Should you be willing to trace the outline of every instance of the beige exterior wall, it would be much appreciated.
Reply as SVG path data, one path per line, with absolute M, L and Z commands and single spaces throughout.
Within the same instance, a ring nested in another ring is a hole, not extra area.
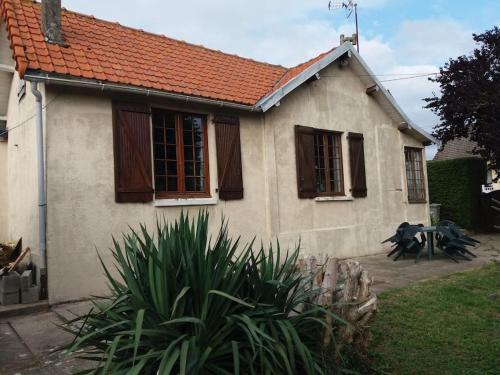
M 206 208 L 212 217 L 212 229 L 217 228 L 223 214 L 230 219 L 230 231 L 236 234 L 243 234 L 244 240 L 250 240 L 253 234 L 266 234 L 266 207 L 264 178 L 263 132 L 260 117 L 241 117 L 242 160 L 245 185 L 245 200 L 225 202 L 203 206 L 168 207 L 155 207 L 153 203 L 137 204 L 116 204 L 114 198 L 114 177 L 112 123 L 112 100 L 109 96 L 70 93 L 63 91 L 51 94 L 58 96 L 52 103 L 47 119 L 48 127 L 47 140 L 48 228 L 47 237 L 50 301 L 55 302 L 85 297 L 91 294 L 105 294 L 104 280 L 96 253 L 96 247 L 106 261 L 110 260 L 111 235 L 119 237 L 121 233 L 128 230 L 128 224 L 136 227 L 142 222 L 152 228 L 158 215 L 168 220 L 177 218 L 182 210 L 197 213 L 200 208 Z M 217 178 L 214 128 L 209 116 L 208 136 L 209 140 L 209 160 L 212 197 L 216 197 Z M 209 109 L 202 107 L 182 107 L 174 102 L 151 103 L 157 107 L 194 111 L 210 115 Z
M 7 148 L 8 146 L 6 141 L 0 141 L 0 241 L 3 242 L 9 240 L 8 235 L 8 168 L 8 155 Z
M 106 293 L 105 281 L 96 253 L 96 247 L 106 262 L 110 262 L 111 235 L 119 236 L 130 225 L 146 224 L 152 228 L 157 216 L 176 219 L 182 209 L 195 213 L 200 208 L 206 208 L 212 216 L 212 229 L 216 228 L 223 213 L 229 220 L 231 233 L 243 235 L 244 242 L 255 236 L 266 241 L 277 236 L 286 247 L 302 240 L 303 250 L 309 253 L 326 253 L 341 257 L 375 253 L 384 250 L 379 243 L 403 221 L 428 222 L 427 204 L 407 204 L 403 149 L 405 145 L 423 147 L 416 140 L 401 133 L 372 97 L 366 95 L 364 85 L 347 69 L 340 71 L 334 66 L 323 73 L 324 79 L 304 85 L 282 100 L 281 105 L 270 110 L 266 115 L 246 113 L 240 113 L 243 174 L 245 196 L 244 200 L 225 202 L 216 200 L 217 178 L 214 131 L 209 107 L 180 105 L 174 102 L 158 101 L 154 106 L 208 114 L 210 179 L 214 204 L 202 206 L 158 207 L 153 203 L 137 204 L 116 204 L 114 200 L 114 184 L 112 122 L 112 98 L 106 93 L 78 90 L 47 88 L 49 105 L 47 113 L 47 154 L 48 240 L 49 298 L 52 303 Z M 346 133 L 351 131 L 364 133 L 367 173 L 368 197 L 342 201 L 301 200 L 297 196 L 294 139 L 295 124 L 342 131 L 345 190 L 349 192 L 350 182 Z M 34 174 L 30 170 L 22 175 L 33 183 Z M 22 211 L 36 207 L 30 199 Z M 26 164 L 37 166 L 26 154 Z M 37 233 L 32 227 L 24 229 Z
M 31 86 L 28 82 L 26 89 L 26 95 L 19 101 L 17 95 L 17 91 L 19 79 L 16 73 L 12 82 L 8 108 L 7 125 L 10 130 L 7 145 L 7 169 L 6 180 L 8 191 L 8 224 L 6 232 L 7 239 L 14 240 L 23 237 L 23 247 L 30 247 L 32 251 L 31 256 L 34 261 L 38 262 L 38 216 L 36 140 L 35 123 L 34 115 L 35 111 L 34 98 L 29 91 Z
M 311 253 L 324 253 L 340 257 L 346 257 L 381 252 L 380 241 L 391 234 L 399 223 L 407 221 L 428 223 L 428 204 L 409 204 L 407 200 L 404 155 L 404 146 L 424 147 L 418 141 L 402 133 L 373 98 L 365 93 L 366 88 L 350 69 L 339 69 L 334 63 L 321 73 L 321 79 L 305 85 L 283 99 L 279 107 L 271 109 L 266 116 L 266 127 L 272 128 L 272 139 L 275 143 L 277 180 L 275 188 L 277 219 L 272 232 L 285 244 L 295 244 L 300 236 L 303 251 Z M 358 132 L 364 134 L 366 172 L 368 197 L 341 201 L 321 201 L 313 199 L 297 199 L 296 174 L 294 143 L 294 128 L 295 124 L 342 132 L 343 165 L 345 192 L 349 195 L 350 179 L 347 137 L 347 132 Z

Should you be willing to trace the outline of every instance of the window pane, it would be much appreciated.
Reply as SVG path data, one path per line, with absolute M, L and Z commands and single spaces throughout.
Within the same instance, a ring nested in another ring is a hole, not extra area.
M 155 159 L 154 163 L 155 171 L 155 175 L 164 175 L 165 173 L 165 161 L 163 160 L 159 160 Z
M 315 160 L 315 164 L 316 186 L 317 192 L 326 192 L 326 178 L 324 166 L 325 165 L 323 149 L 323 137 L 321 133 L 316 133 L 314 139 Z
M 204 183 L 204 178 L 200 177 L 201 178 L 196 178 L 196 190 L 201 192 L 205 190 Z
M 168 181 L 168 191 L 170 192 L 174 192 L 178 191 L 177 182 L 177 178 L 175 177 L 169 177 L 167 181 Z
M 158 191 L 162 192 L 166 191 L 166 187 L 165 182 L 166 181 L 165 176 L 155 176 L 155 190 Z
M 171 160 L 175 160 L 176 158 L 176 147 L 174 146 L 167 146 L 167 149 L 166 158 Z
M 165 149 L 164 144 L 154 144 L 154 155 L 155 159 L 164 159 L 165 157 Z
M 422 150 L 418 149 L 406 148 L 405 151 L 405 156 L 406 172 L 407 180 L 408 200 L 411 201 L 421 200 L 425 200 L 425 184 L 423 172 L 422 167 Z
M 177 175 L 177 162 L 175 161 L 168 161 L 167 164 L 167 173 L 169 176 L 176 175 Z
M 195 178 L 193 177 L 186 177 L 185 180 L 185 185 L 186 191 L 192 192 L 196 191 L 195 188 Z
M 193 176 L 194 174 L 194 167 L 193 162 L 185 162 L 185 175 L 188 176 Z
M 154 144 L 153 148 L 154 158 L 155 187 L 156 191 L 163 192 L 167 191 L 174 192 L 178 191 L 176 179 L 171 180 L 170 176 L 177 174 L 176 138 L 175 121 L 175 113 L 158 110 L 153 110 L 152 118 L 154 127 L 153 130 L 153 138 Z
M 155 126 L 153 135 L 155 143 L 156 142 L 163 142 L 164 140 L 164 129 L 162 128 L 156 128 Z
M 169 144 L 176 144 L 176 140 L 175 129 L 167 129 L 166 132 L 166 142 Z
M 193 132 L 191 131 L 184 131 L 183 134 L 183 141 L 185 146 L 189 146 L 193 145 Z

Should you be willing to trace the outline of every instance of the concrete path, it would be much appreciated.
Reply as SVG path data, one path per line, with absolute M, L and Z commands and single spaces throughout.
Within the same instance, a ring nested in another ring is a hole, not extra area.
M 415 257 L 400 258 L 397 262 L 386 256 L 387 253 L 356 258 L 361 264 L 374 278 L 374 283 L 373 290 L 377 293 L 388 289 L 404 287 L 415 282 L 439 277 L 473 268 L 477 268 L 495 261 L 500 261 L 500 234 L 492 234 L 488 235 L 472 235 L 482 243 L 471 251 L 478 257 L 470 261 L 462 260 L 458 257 L 460 263 L 455 263 L 450 259 L 443 256 L 437 248 L 432 261 L 428 261 L 427 254 L 423 254 L 420 258 L 419 262 L 415 263 Z
M 28 315 L 7 318 L 0 321 L 0 375 L 39 375 L 68 375 L 86 368 L 90 368 L 91 364 L 64 355 L 59 349 L 70 342 L 72 337 L 57 327 L 60 322 L 58 315 L 70 316 L 70 311 L 80 315 L 90 310 L 90 302 L 82 302 L 52 307 L 49 311 L 40 312 Z M 413 258 L 401 259 L 396 262 L 382 254 L 357 258 L 375 279 L 374 291 L 378 292 L 392 288 L 403 287 L 411 283 L 462 271 L 488 264 L 495 260 L 500 261 L 500 234 L 473 236 L 482 242 L 480 246 L 472 251 L 479 257 L 470 262 L 462 261 L 458 264 L 441 256 L 438 250 L 434 259 L 430 263 L 424 255 L 416 265 Z

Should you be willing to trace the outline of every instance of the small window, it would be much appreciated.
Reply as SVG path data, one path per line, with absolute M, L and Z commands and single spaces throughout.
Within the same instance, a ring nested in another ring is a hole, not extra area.
M 153 129 L 153 146 L 155 193 L 156 198 L 209 197 L 209 186 L 207 132 L 206 116 L 153 109 L 152 115 Z
M 405 157 L 406 171 L 408 195 L 408 201 L 413 203 L 426 202 L 425 181 L 424 176 L 422 156 L 422 149 L 416 148 L 405 147 Z
M 316 189 L 318 195 L 344 195 L 344 190 L 341 141 L 341 133 L 326 131 L 316 131 L 314 137 L 315 165 Z

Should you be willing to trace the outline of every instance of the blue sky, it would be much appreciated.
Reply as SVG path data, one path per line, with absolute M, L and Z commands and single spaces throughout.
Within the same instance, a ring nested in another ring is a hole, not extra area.
M 154 0 L 112 0 L 100 1 L 78 0 L 62 0 L 63 5 L 69 9 L 179 39 L 255 59 L 288 66 L 293 66 L 337 45 L 341 32 L 349 36 L 354 30 L 353 17 L 346 19 L 344 11 L 328 12 L 328 0 L 190 0 L 176 1 Z M 439 92 L 439 88 L 425 77 L 402 79 L 410 76 L 436 72 L 449 58 L 470 52 L 474 47 L 471 33 L 480 33 L 500 23 L 500 1 L 482 0 L 457 1 L 445 0 L 426 1 L 406 0 L 358 0 L 361 42 L 361 54 L 381 80 L 399 79 L 384 83 L 413 121 L 430 132 L 438 120 L 433 114 L 423 108 L 422 98 Z M 435 151 L 432 147 L 427 153 L 430 158 Z

